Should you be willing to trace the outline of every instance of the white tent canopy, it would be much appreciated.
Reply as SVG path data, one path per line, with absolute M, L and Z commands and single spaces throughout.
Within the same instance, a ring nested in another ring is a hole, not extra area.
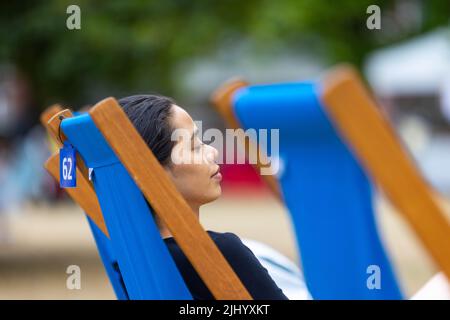
M 365 67 L 365 73 L 371 86 L 376 93 L 381 96 L 388 96 L 418 94 L 436 94 L 440 95 L 443 89 L 445 83 L 450 81 L 450 28 L 441 28 L 432 32 L 416 38 L 407 42 L 374 52 L 367 60 Z

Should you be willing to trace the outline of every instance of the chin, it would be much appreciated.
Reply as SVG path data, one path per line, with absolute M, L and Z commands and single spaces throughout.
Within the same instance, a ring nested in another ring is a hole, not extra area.
M 218 185 L 216 192 L 216 198 L 213 200 L 215 200 L 221 196 L 222 194 L 222 190 L 220 185 Z
M 214 201 L 218 199 L 221 195 L 222 194 L 222 190 L 220 186 L 219 186 L 216 188 L 210 193 L 205 202 L 205 203 L 209 203 Z

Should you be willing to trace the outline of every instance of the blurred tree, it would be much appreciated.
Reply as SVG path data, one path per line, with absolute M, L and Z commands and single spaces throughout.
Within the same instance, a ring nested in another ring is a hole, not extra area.
M 177 78 L 173 73 L 177 63 L 185 59 L 212 53 L 223 48 L 223 43 L 233 44 L 232 39 L 249 39 L 263 50 L 282 46 L 297 50 L 319 46 L 325 51 L 330 63 L 344 60 L 360 65 L 365 55 L 373 49 L 447 23 L 450 4 L 448 0 L 419 1 L 425 14 L 421 29 L 383 39 L 380 35 L 390 30 L 375 31 L 366 29 L 366 8 L 372 4 L 380 5 L 383 14 L 392 10 L 399 1 L 375 0 L 342 0 L 335 2 L 320 0 L 304 0 L 266 1 L 252 0 L 196 1 L 180 0 L 128 1 L 48 0 L 44 1 L 6 1 L 0 4 L 0 62 L 9 62 L 18 66 L 30 79 L 35 90 L 37 101 L 42 108 L 55 101 L 62 101 L 74 106 L 79 106 L 113 93 L 145 91 L 153 90 L 170 95 L 175 91 Z M 66 25 L 66 7 L 76 3 L 81 9 L 81 30 L 67 30 Z

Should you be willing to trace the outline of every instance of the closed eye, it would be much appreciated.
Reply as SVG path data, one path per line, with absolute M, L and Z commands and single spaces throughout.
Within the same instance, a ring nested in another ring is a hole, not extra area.
M 206 143 L 202 142 L 199 138 L 198 140 L 200 141 L 196 143 L 194 147 L 194 150 L 198 150 Z

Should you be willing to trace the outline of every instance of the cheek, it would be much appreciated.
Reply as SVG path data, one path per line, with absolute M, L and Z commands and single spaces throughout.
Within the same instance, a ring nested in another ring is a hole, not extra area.
M 177 188 L 185 199 L 189 202 L 200 204 L 206 203 L 215 200 L 221 193 L 221 189 L 219 183 L 210 178 L 210 167 L 206 165 L 182 164 L 174 167 L 172 171 L 172 178 Z
M 200 192 L 209 182 L 207 171 L 205 169 L 202 165 L 188 164 L 177 165 L 174 169 L 173 174 L 177 186 L 182 193 L 193 194 Z

